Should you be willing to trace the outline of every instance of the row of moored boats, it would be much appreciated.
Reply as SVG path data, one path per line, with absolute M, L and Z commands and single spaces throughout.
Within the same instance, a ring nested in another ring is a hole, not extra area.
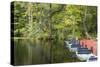
M 81 46 L 78 40 L 73 40 L 69 41 L 64 41 L 64 47 L 68 48 L 70 52 L 75 52 L 76 57 L 80 60 L 83 61 L 88 61 L 86 62 L 91 61 L 96 61 L 97 60 L 97 56 L 90 51 L 92 50 L 87 49 L 89 48 L 83 47 Z

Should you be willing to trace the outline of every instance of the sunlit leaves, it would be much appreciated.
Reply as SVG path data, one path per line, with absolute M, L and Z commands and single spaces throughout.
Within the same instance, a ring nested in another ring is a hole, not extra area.
M 84 31 L 83 22 L 86 23 L 87 29 L 89 33 L 90 34 L 94 37 L 96 37 L 97 29 L 96 31 L 97 27 L 97 8 L 92 6 L 75 5 L 68 5 L 58 4 L 42 3 L 36 3 L 20 2 L 14 2 L 14 31 L 15 37 L 26 37 L 39 38 L 43 37 L 44 38 L 48 37 L 47 38 L 51 35 L 55 38 L 60 38 L 58 39 L 63 38 L 61 39 L 71 38 L 73 35 L 73 30 L 75 31 L 74 34 L 80 38 L 86 35 L 83 34 L 85 33 Z M 85 10 L 87 10 L 86 15 L 85 14 Z M 52 34 L 49 33 L 52 32 Z

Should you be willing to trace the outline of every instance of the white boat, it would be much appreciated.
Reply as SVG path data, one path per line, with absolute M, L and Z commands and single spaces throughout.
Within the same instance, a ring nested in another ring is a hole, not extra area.
M 78 48 L 78 51 L 76 51 L 76 55 L 78 59 L 82 61 L 86 61 L 91 55 L 93 53 L 89 52 L 91 51 L 87 49 L 89 48 Z
M 69 49 L 69 51 L 74 52 L 78 51 L 77 50 L 80 46 L 78 41 L 74 40 L 70 41 L 64 41 L 65 45 L 65 47 Z
M 64 46 L 70 49 L 72 44 L 70 43 L 68 42 L 70 41 L 64 41 L 65 45 L 64 43 Z
M 92 62 L 97 61 L 97 56 L 93 54 L 92 53 L 86 61 L 88 62 Z
M 70 51 L 73 52 L 77 52 L 78 48 L 82 47 L 78 44 L 72 44 L 70 47 Z

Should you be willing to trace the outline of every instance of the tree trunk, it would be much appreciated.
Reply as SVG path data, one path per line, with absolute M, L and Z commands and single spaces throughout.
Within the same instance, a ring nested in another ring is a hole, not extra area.
M 83 21 L 82 21 L 85 34 L 87 38 L 91 39 L 92 37 L 89 35 L 86 24 L 86 20 L 87 14 L 86 16 L 87 13 L 87 7 L 85 7 L 85 12 L 84 16 L 85 16 L 83 19 Z

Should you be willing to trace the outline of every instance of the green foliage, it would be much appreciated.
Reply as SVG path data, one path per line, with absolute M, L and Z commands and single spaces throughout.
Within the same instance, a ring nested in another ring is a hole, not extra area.
M 14 2 L 14 11 L 12 10 L 13 15 L 14 13 L 14 37 L 23 37 L 40 38 L 50 38 L 51 35 L 51 38 L 60 39 L 69 39 L 73 37 L 74 36 L 78 36 L 76 37 L 82 38 L 86 37 L 85 32 L 86 32 L 90 35 L 92 36 L 90 37 L 96 38 L 97 36 L 97 7 L 95 6 L 91 6 L 75 5 L 70 5 L 56 4 L 40 3 L 36 3 L 20 2 Z M 85 23 L 85 28 L 84 26 Z M 83 29 L 88 29 L 86 30 Z

